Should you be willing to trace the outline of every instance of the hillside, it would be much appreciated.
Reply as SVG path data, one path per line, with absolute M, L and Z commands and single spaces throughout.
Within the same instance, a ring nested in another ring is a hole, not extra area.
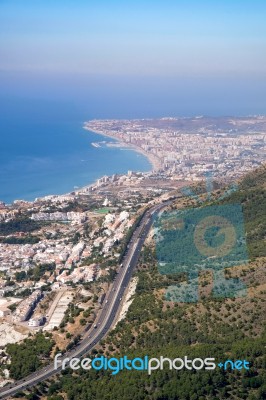
M 249 263 L 226 269 L 226 278 L 240 278 L 248 288 L 245 297 L 215 298 L 212 292 L 212 275 L 208 272 L 201 272 L 199 286 L 200 300 L 195 303 L 182 303 L 166 301 L 164 295 L 166 287 L 181 282 L 185 277 L 181 275 L 161 275 L 158 271 L 154 246 L 150 240 L 142 251 L 137 272 L 138 282 L 136 293 L 127 315 L 97 348 L 93 355 L 117 356 L 140 357 L 147 355 L 151 357 L 161 356 L 173 358 L 187 356 L 191 358 L 198 357 L 213 357 L 223 362 L 227 359 L 247 359 L 251 369 L 239 371 L 216 369 L 212 371 L 167 370 L 156 370 L 149 377 L 146 372 L 134 371 L 123 371 L 113 377 L 110 372 L 74 372 L 66 371 L 58 381 L 53 381 L 33 391 L 36 398 L 55 400 L 66 398 L 70 400 L 124 399 L 141 400 L 147 399 L 160 400 L 170 399 L 191 400 L 215 400 L 222 399 L 243 400 L 259 400 L 266 399 L 265 347 L 266 343 L 265 317 L 266 313 L 266 248 L 265 244 L 266 230 L 266 167 L 247 175 L 239 184 L 239 189 L 224 200 L 218 200 L 219 194 L 215 194 L 216 200 L 208 205 L 240 203 L 243 208 L 246 235 L 248 247 Z M 45 392 L 48 388 L 48 398 Z
M 223 200 L 223 203 L 240 203 L 243 207 L 245 226 L 245 230 L 247 234 L 247 241 L 249 249 L 249 255 L 251 259 L 259 257 L 266 257 L 266 245 L 265 241 L 266 237 L 266 166 L 264 166 L 247 175 L 239 184 L 239 189 L 234 193 L 230 195 L 227 199 Z

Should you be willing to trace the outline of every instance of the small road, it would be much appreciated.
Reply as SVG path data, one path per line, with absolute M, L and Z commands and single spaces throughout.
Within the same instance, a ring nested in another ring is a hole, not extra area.
M 153 216 L 172 202 L 170 200 L 162 204 L 157 204 L 146 210 L 139 224 L 134 231 L 125 254 L 122 261 L 122 267 L 120 267 L 114 282 L 104 300 L 103 306 L 93 326 L 89 331 L 84 333 L 80 343 L 75 346 L 72 350 L 65 352 L 60 360 L 62 362 L 67 358 L 80 357 L 91 351 L 106 335 L 113 325 L 119 312 L 123 295 L 127 288 L 133 272 L 137 264 L 141 249 L 153 222 Z M 52 363 L 47 366 L 16 382 L 0 389 L 0 398 L 4 399 L 16 394 L 17 392 L 33 386 L 43 381 L 56 374 L 62 370 L 62 363 L 55 370 L 54 363 Z
M 62 288 L 64 289 L 60 289 L 56 295 L 56 296 L 53 301 L 47 313 L 46 318 L 46 324 L 47 326 L 56 308 L 59 301 L 63 295 L 67 290 L 66 288 Z

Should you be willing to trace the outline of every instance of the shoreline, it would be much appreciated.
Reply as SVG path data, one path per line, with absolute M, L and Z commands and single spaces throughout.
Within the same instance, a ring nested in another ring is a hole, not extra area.
M 149 154 L 142 149 L 135 145 L 119 141 L 116 137 L 110 134 L 107 134 L 101 131 L 99 131 L 87 128 L 86 125 L 83 125 L 83 129 L 97 134 L 104 137 L 113 139 L 115 140 L 117 144 L 121 144 L 120 148 L 124 147 L 133 150 L 138 153 L 141 154 L 146 157 L 151 165 L 152 169 L 151 168 L 150 172 L 155 171 L 161 168 L 161 164 L 159 160 L 154 156 Z M 74 191 L 77 193 L 81 193 L 85 191 L 89 188 L 95 185 L 98 179 L 102 178 L 100 177 L 93 182 L 87 185 L 81 187 Z M 68 195 L 72 193 L 70 192 L 66 193 L 64 195 Z M 62 195 L 57 195 L 60 196 L 64 196 Z
M 116 137 L 110 134 L 105 133 L 101 131 L 90 129 L 84 124 L 83 129 L 87 131 L 92 132 L 104 137 L 113 139 L 117 142 L 116 143 L 121 145 L 120 148 L 124 147 L 133 150 L 138 153 L 141 154 L 146 157 L 151 165 L 152 169 L 151 168 L 150 172 L 158 170 L 161 168 L 161 164 L 159 160 L 154 156 L 149 154 L 142 149 L 135 145 L 119 141 Z M 93 182 L 87 185 L 81 187 L 74 191 L 77 193 L 81 193 L 85 191 L 89 188 L 95 185 L 98 179 L 100 179 L 101 177 L 98 178 Z M 68 195 L 72 192 L 69 192 L 64 195 Z
M 104 137 L 114 139 L 118 145 L 122 145 L 116 147 L 121 149 L 124 148 L 130 149 L 146 157 L 152 168 L 146 172 L 149 172 L 160 169 L 161 165 L 158 159 L 154 156 L 149 154 L 142 149 L 137 146 L 123 142 L 119 141 L 116 137 L 99 131 L 90 129 L 83 125 L 83 129 L 87 130 L 87 131 L 95 133 Z M 52 193 L 36 197 L 36 198 L 31 200 L 27 200 L 23 199 L 23 197 L 15 199 L 10 202 L 4 204 L 11 205 L 15 203 L 13 202 L 20 201 L 33 202 L 37 199 L 43 199 L 50 196 L 58 196 L 56 197 L 66 196 L 70 195 L 72 192 L 81 193 L 92 186 L 96 184 L 97 180 L 103 178 L 103 174 L 89 183 L 60 194 L 56 193 Z M 139 172 L 136 170 L 132 169 L 133 172 Z M 1 203 L 1 198 L 0 201 Z
M 133 144 L 131 144 L 124 142 L 118 140 L 116 136 L 110 134 L 104 133 L 104 132 L 88 128 L 85 124 L 82 128 L 88 131 L 92 132 L 105 137 L 114 139 L 117 143 L 123 145 L 120 147 L 125 147 L 133 150 L 140 154 L 141 154 L 147 158 L 152 167 L 152 171 L 158 170 L 162 167 L 159 159 L 155 156 L 146 152 L 146 151 L 139 147 Z

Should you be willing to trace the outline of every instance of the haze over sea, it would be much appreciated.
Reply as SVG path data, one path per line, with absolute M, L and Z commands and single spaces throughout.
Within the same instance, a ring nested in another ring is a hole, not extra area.
M 147 159 L 132 151 L 106 148 L 98 149 L 91 146 L 91 141 L 99 141 L 103 138 L 82 129 L 84 121 L 93 119 L 132 118 L 150 118 L 204 115 L 216 116 L 266 114 L 266 26 L 265 22 L 266 2 L 261 0 L 224 1 L 218 2 L 207 0 L 200 2 L 195 0 L 137 1 L 105 0 L 98 2 L 80 0 L 59 2 L 29 0 L 25 2 L 14 0 L 0 2 L 0 200 L 10 202 L 15 199 L 29 199 L 50 194 L 59 194 L 71 191 L 77 186 L 87 185 L 104 174 L 122 173 L 132 170 L 148 171 L 151 167 Z
M 123 150 L 116 148 L 93 148 L 91 142 L 105 140 L 102 136 L 87 131 L 82 128 L 84 121 L 96 118 L 155 118 L 167 116 L 220 115 L 244 115 L 264 112 L 264 99 L 260 83 L 253 80 L 252 86 L 244 89 L 250 96 L 244 96 L 241 79 L 231 83 L 227 81 L 227 89 L 222 81 L 209 80 L 207 81 L 186 79 L 178 80 L 151 78 L 122 78 L 93 76 L 88 77 L 62 76 L 9 72 L 0 72 L 0 128 L 1 136 L 0 159 L 0 200 L 9 203 L 16 199 L 32 200 L 38 197 L 51 194 L 62 194 L 92 183 L 101 176 L 116 173 L 124 173 L 130 170 L 147 171 L 151 169 L 149 161 L 143 156 L 131 150 Z

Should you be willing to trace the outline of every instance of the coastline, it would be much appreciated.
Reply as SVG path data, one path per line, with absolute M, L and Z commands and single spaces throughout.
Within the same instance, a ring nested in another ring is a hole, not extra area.
M 126 148 L 131 149 L 147 158 L 152 168 L 150 171 L 155 171 L 160 169 L 161 168 L 161 164 L 158 158 L 157 157 L 146 152 L 141 148 L 135 145 L 120 141 L 114 136 L 110 134 L 104 133 L 104 132 L 88 128 L 84 123 L 83 128 L 83 129 L 88 130 L 87 131 L 95 133 L 98 135 L 108 138 L 114 139 L 118 145 L 120 144 L 121 145 L 116 147 L 118 147 L 122 148 L 122 147 Z M 96 179 L 95 181 L 87 185 L 81 187 L 74 191 L 77 193 L 81 193 L 85 191 L 89 188 L 93 186 L 94 186 L 97 181 Z M 72 192 L 68 192 L 64 194 L 69 196 Z M 60 196 L 64 196 L 62 195 L 57 195 Z M 101 177 L 97 178 L 100 179 Z M 139 171 L 134 171 L 137 172 Z
M 120 141 L 114 136 L 95 130 L 90 129 L 83 125 L 83 129 L 108 138 L 114 139 L 117 145 L 116 148 L 119 149 L 130 149 L 134 151 L 139 154 L 143 155 L 148 161 L 151 167 L 146 171 L 149 172 L 160 169 L 161 167 L 159 160 L 154 156 L 149 154 L 139 147 L 132 144 L 127 143 Z M 104 175 L 100 175 L 89 183 L 85 183 L 82 185 L 78 186 L 73 189 L 64 191 L 59 194 L 58 192 L 54 191 L 47 190 L 47 194 L 36 195 L 30 199 L 23 196 L 17 196 L 9 201 L 5 201 L 5 204 L 11 205 L 16 201 L 20 201 L 33 202 L 37 199 L 45 198 L 51 196 L 69 196 L 72 192 L 81 193 L 85 191 L 92 186 L 96 184 L 97 180 L 102 178 Z M 132 168 L 133 171 L 137 172 L 139 171 Z M 2 200 L 0 197 L 0 201 Z
M 161 164 L 158 158 L 146 152 L 141 148 L 135 145 L 120 141 L 114 136 L 110 134 L 103 133 L 103 132 L 87 128 L 86 125 L 83 125 L 83 129 L 88 130 L 86 131 L 92 132 L 105 137 L 115 139 L 116 143 L 121 145 L 120 148 L 123 147 L 130 149 L 131 149 L 147 158 L 152 168 L 150 171 L 155 171 L 160 169 L 161 168 Z M 99 177 L 93 182 L 87 185 L 82 186 L 75 190 L 76 193 L 80 193 L 81 194 L 88 189 L 96 184 L 97 180 L 101 178 L 102 177 Z M 74 191 L 71 191 L 64 194 L 58 195 L 55 196 L 62 196 L 69 195 Z M 137 172 L 139 171 L 134 171 Z
M 89 128 L 85 125 L 84 124 L 83 129 L 84 129 L 102 136 L 114 139 L 118 144 L 121 144 L 121 147 L 125 147 L 126 148 L 131 149 L 142 155 L 146 157 L 150 163 L 152 167 L 152 171 L 155 171 L 161 169 L 161 163 L 159 159 L 155 156 L 151 154 L 150 154 L 141 148 L 133 144 L 131 144 L 124 142 L 118 140 L 116 136 L 100 131 Z

